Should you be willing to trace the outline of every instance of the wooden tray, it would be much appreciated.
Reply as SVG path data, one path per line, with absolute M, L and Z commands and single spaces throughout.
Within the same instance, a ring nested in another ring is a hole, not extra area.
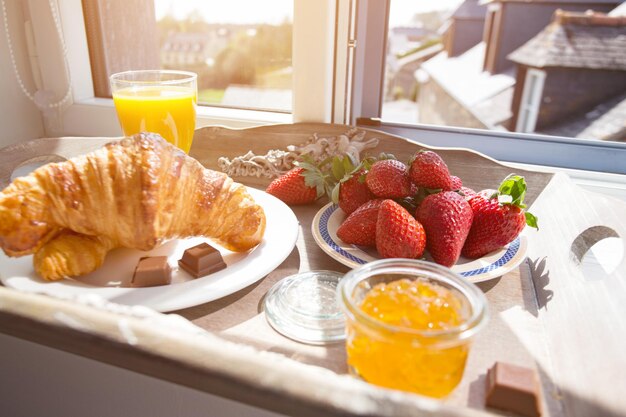
M 603 276 L 586 276 L 581 263 L 587 250 L 602 238 L 626 236 L 626 203 L 577 188 L 566 175 L 517 170 L 477 153 L 462 149 L 438 149 L 453 173 L 474 189 L 494 188 L 511 171 L 525 176 L 529 187 L 527 202 L 540 220 L 540 232 L 526 230 L 529 243 L 528 260 L 517 269 L 500 278 L 479 285 L 487 295 L 492 313 L 490 323 L 473 345 L 463 382 L 445 402 L 436 402 L 422 397 L 383 390 L 346 376 L 345 351 L 341 344 L 323 347 L 303 345 L 280 336 L 267 325 L 261 307 L 263 296 L 276 281 L 299 271 L 326 269 L 344 272 L 348 269 L 319 250 L 311 235 L 310 222 L 324 202 L 294 209 L 301 226 L 297 247 L 285 262 L 260 282 L 223 299 L 176 312 L 212 334 L 197 334 L 181 328 L 172 328 L 158 321 L 124 317 L 138 338 L 132 346 L 116 325 L 121 315 L 74 303 L 0 288 L 0 328 L 2 332 L 267 409 L 291 415 L 467 415 L 482 414 L 486 370 L 497 360 L 535 367 L 542 378 L 544 415 L 562 416 L 623 415 L 626 408 L 626 354 L 626 260 L 623 256 L 618 269 Z M 208 167 L 216 170 L 219 156 L 234 158 L 251 150 L 257 155 L 309 140 L 314 133 L 322 137 L 343 135 L 349 126 L 324 124 L 293 124 L 235 130 L 212 126 L 197 130 L 191 155 Z M 35 140 L 0 150 L 0 186 L 5 187 L 14 168 L 33 160 L 60 160 L 96 149 L 115 138 L 59 138 Z M 366 136 L 380 139 L 380 144 L 370 153 L 390 152 L 403 161 L 424 145 L 365 128 Z M 82 322 L 87 330 L 79 331 L 56 320 L 54 313 L 60 310 Z M 263 189 L 270 179 L 234 177 L 237 181 Z

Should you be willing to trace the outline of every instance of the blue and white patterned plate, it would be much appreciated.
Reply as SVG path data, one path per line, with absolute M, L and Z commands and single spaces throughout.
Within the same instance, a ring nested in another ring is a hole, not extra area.
M 380 259 L 375 249 L 347 244 L 337 237 L 336 231 L 345 218 L 345 214 L 337 205 L 330 203 L 319 210 L 312 223 L 312 233 L 316 242 L 328 255 L 347 266 L 354 268 L 371 261 Z M 526 257 L 527 245 L 527 238 L 521 235 L 508 245 L 481 258 L 472 260 L 461 257 L 457 263 L 451 269 L 474 283 L 489 280 L 501 276 L 517 267 Z M 426 253 L 426 260 L 430 259 Z

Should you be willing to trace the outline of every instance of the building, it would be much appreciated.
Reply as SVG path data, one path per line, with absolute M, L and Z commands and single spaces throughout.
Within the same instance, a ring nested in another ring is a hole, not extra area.
M 560 135 L 610 140 L 626 140 L 626 132 L 626 21 L 626 16 L 609 16 L 595 12 L 579 13 L 566 12 L 558 10 L 550 24 L 536 36 L 509 55 L 509 59 L 517 65 L 516 80 L 512 106 L 512 118 L 509 129 L 521 132 L 543 132 Z M 603 123 L 593 123 L 600 119 Z
M 607 13 L 619 5 L 622 0 L 483 0 L 488 6 L 485 20 L 484 37 L 487 47 L 485 54 L 484 69 L 492 73 L 500 73 L 511 67 L 513 63 L 506 57 L 512 52 L 524 44 L 549 24 L 554 13 L 558 9 L 582 12 L 589 10 Z
M 164 68 L 192 68 L 206 66 L 210 66 L 215 56 L 228 44 L 230 37 L 228 33 L 222 33 L 218 31 L 211 31 L 209 32 L 173 32 L 168 35 L 161 48 L 161 62 Z
M 482 41 L 457 55 L 451 55 L 449 50 L 440 53 L 422 65 L 419 79 L 423 80 L 419 90 L 419 122 L 423 123 L 500 130 L 510 130 L 514 116 L 513 102 L 517 78 L 515 63 L 508 58 L 511 53 L 523 45 L 540 32 L 549 24 L 555 11 L 559 9 L 576 12 L 583 12 L 589 9 L 607 12 L 618 6 L 622 2 L 601 0 L 489 0 L 478 3 L 486 3 L 487 7 Z M 453 30 L 448 35 L 454 37 L 465 36 L 462 32 Z M 468 1 L 467 10 L 475 10 L 473 2 Z M 458 41 L 449 39 L 447 44 L 454 45 Z
M 478 43 L 482 40 L 484 24 L 487 7 L 478 0 L 466 0 L 453 12 L 450 17 L 444 24 L 440 30 L 445 50 L 449 57 L 454 57 L 463 53 Z

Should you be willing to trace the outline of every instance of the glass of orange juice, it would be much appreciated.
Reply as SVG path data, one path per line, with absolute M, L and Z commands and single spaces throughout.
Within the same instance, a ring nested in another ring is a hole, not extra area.
M 191 147 L 195 128 L 195 123 L 197 96 L 197 75 L 191 72 L 168 70 L 138 70 L 118 73 L 111 75 L 110 80 L 113 98 L 123 133 L 128 136 L 141 132 L 152 132 L 160 134 L 164 139 L 188 153 Z
M 472 337 L 485 325 L 488 315 L 486 298 L 480 289 L 447 268 L 425 261 L 402 259 L 386 259 L 369 263 L 348 273 L 340 282 L 337 290 L 339 302 L 346 316 L 346 350 L 350 371 L 371 383 L 389 388 L 407 391 L 438 398 L 445 397 L 457 386 L 463 375 Z

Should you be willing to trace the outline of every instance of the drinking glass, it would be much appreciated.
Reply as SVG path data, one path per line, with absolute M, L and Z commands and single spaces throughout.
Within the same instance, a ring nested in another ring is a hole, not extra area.
M 113 98 L 121 126 L 125 135 L 129 136 L 141 132 L 152 132 L 160 134 L 164 139 L 188 153 L 191 147 L 195 128 L 195 121 L 197 97 L 197 75 L 191 72 L 168 70 L 139 70 L 118 73 L 111 75 L 110 80 Z
M 449 269 L 433 263 L 418 260 L 396 259 L 386 259 L 372 262 L 350 272 L 340 281 L 337 291 L 339 303 L 346 316 L 346 348 L 349 368 L 352 373 L 373 384 L 439 398 L 448 395 L 458 384 L 462 377 L 472 338 L 485 325 L 488 314 L 486 298 L 480 289 Z

